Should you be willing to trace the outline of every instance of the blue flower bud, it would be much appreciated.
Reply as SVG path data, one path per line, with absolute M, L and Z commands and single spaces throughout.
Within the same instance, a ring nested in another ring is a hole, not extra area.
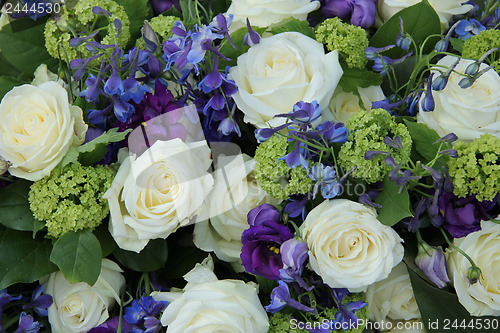
M 415 259 L 415 263 L 425 274 L 437 287 L 442 288 L 446 286 L 446 284 L 450 282 L 447 272 L 446 260 L 443 252 L 440 247 L 437 248 L 429 246 L 428 244 L 422 241 L 419 245 L 418 250 L 418 254 Z

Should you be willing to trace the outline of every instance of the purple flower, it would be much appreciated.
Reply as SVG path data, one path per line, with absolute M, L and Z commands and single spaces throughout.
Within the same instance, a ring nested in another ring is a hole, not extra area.
M 283 242 L 294 237 L 289 228 L 279 223 L 280 219 L 280 214 L 274 207 L 268 204 L 265 204 L 253 209 L 249 212 L 247 217 L 250 228 L 244 231 L 242 235 L 242 248 L 240 256 L 244 267 L 247 272 L 257 275 L 261 275 L 271 280 L 279 280 L 279 271 L 283 266 L 280 251 L 280 247 Z
M 344 19 L 351 17 L 351 24 L 365 28 L 372 26 L 375 21 L 376 4 L 376 0 L 322 0 L 322 6 L 321 11 L 326 18 L 337 17 Z
M 33 308 L 38 315 L 46 317 L 48 316 L 48 308 L 52 305 L 53 301 L 52 296 L 47 294 L 42 294 L 43 289 L 43 285 L 41 285 L 35 289 L 32 294 L 32 301 L 22 306 L 23 310 Z
M 102 324 L 92 329 L 87 333 L 118 333 L 118 327 L 121 319 L 117 316 L 115 316 Z M 122 318 L 121 323 L 121 333 L 135 333 L 142 332 L 138 326 L 129 324 Z
M 246 19 L 247 27 L 247 31 L 244 36 L 243 39 L 243 44 L 249 46 L 251 46 L 255 44 L 258 44 L 260 41 L 261 36 L 256 32 L 253 30 L 251 26 L 248 18 Z
M 18 329 L 15 330 L 14 333 L 34 333 L 39 332 L 40 328 L 40 324 L 36 321 L 34 321 L 33 317 L 30 315 L 28 315 L 24 312 L 22 312 L 19 318 L 19 325 Z
M 498 216 L 499 211 L 497 207 L 497 196 L 491 201 L 478 201 L 474 195 L 470 195 L 464 198 L 459 198 L 452 193 L 443 190 L 439 198 L 438 204 L 439 210 L 443 216 L 445 229 L 455 238 L 459 238 L 464 237 L 470 233 L 481 230 L 480 223 L 483 220 L 488 220 L 497 216 Z
M 316 100 L 315 100 L 310 103 L 301 101 L 297 103 L 293 106 L 293 111 L 286 114 L 279 114 L 274 117 L 284 117 L 293 120 L 291 121 L 300 125 L 309 125 L 313 122 L 317 120 L 321 115 L 321 107 Z
M 297 239 L 293 238 L 286 241 L 281 245 L 280 250 L 282 257 L 283 267 L 280 271 L 280 279 L 286 282 L 293 282 L 297 280 L 301 275 L 304 268 L 305 263 L 308 258 L 308 248 L 306 243 Z
M 321 186 L 321 193 L 324 199 L 331 199 L 337 196 L 341 191 L 342 187 L 339 182 L 336 175 L 335 169 L 331 166 L 325 166 L 321 163 L 316 163 L 312 168 L 310 172 L 309 177 L 316 182 L 313 191 L 313 198 L 314 200 L 317 191 Z
M 288 285 L 284 281 L 278 280 L 278 287 L 275 287 L 271 293 L 271 303 L 265 307 L 266 311 L 273 313 L 277 312 L 284 308 L 286 305 L 290 305 L 292 307 L 301 311 L 309 312 L 313 313 L 314 309 L 304 305 L 295 300 L 291 297 Z
M 415 263 L 435 285 L 441 288 L 445 287 L 450 281 L 448 277 L 446 265 L 446 260 L 443 252 L 441 247 L 432 247 L 423 241 L 419 243 L 419 248 L 417 257 L 415 259 Z
M 179 2 L 179 0 L 149 0 L 150 3 L 153 9 L 154 15 L 158 15 L 168 10 L 174 6 L 177 10 L 181 10 Z

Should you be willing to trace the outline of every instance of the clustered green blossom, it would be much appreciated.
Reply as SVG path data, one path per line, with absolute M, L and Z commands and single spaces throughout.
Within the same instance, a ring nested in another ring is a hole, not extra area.
M 454 147 L 458 153 L 458 157 L 449 160 L 448 165 L 448 170 L 454 186 L 454 194 L 460 197 L 464 197 L 470 194 L 475 194 L 479 201 L 486 200 L 492 200 L 500 190 L 500 160 L 498 156 L 500 149 L 500 139 L 490 134 L 485 134 L 470 143 L 459 142 Z
M 479 34 L 472 37 L 466 40 L 463 47 L 462 54 L 463 57 L 468 59 L 477 60 L 481 58 L 481 56 L 491 49 L 496 48 L 500 49 L 500 30 L 491 29 L 483 31 Z M 491 63 L 490 63 L 499 74 L 500 72 L 500 55 L 498 51 L 495 51 L 489 58 L 493 59 Z
M 130 38 L 130 33 L 129 28 L 130 24 L 129 19 L 123 7 L 111 0 L 80 0 L 73 9 L 68 10 L 65 5 L 62 8 L 62 13 L 60 17 L 55 20 L 51 19 L 47 21 L 44 32 L 46 49 L 51 56 L 66 61 L 65 52 L 70 60 L 81 58 L 87 58 L 93 55 L 86 48 L 85 43 L 77 47 L 69 47 L 69 39 L 76 37 L 82 37 L 88 35 L 98 28 L 102 29 L 98 36 L 102 36 L 101 44 L 105 45 L 114 44 L 118 44 L 125 46 Z M 92 12 L 93 6 L 98 6 L 111 13 L 111 17 L 101 15 L 97 15 Z M 113 22 L 116 18 L 123 23 L 120 34 L 117 38 L 117 30 Z M 112 48 L 105 51 L 110 53 Z M 58 47 L 60 43 L 62 48 Z
M 367 35 L 365 30 L 359 27 L 350 24 L 344 23 L 338 18 L 330 18 L 320 24 L 316 31 L 316 40 L 321 43 L 326 44 L 326 46 L 329 51 L 338 50 L 340 59 L 346 62 L 349 68 L 363 68 L 366 66 L 367 60 L 365 56 L 365 48 L 369 46 Z
M 347 170 L 351 170 L 355 167 L 357 167 L 351 176 L 363 179 L 369 183 L 380 181 L 393 169 L 383 161 L 388 155 L 380 154 L 369 160 L 365 160 L 365 153 L 369 151 L 381 151 L 386 152 L 393 157 L 396 164 L 402 163 L 404 164 L 410 160 L 412 141 L 409 131 L 405 125 L 396 123 L 394 118 L 385 109 L 375 109 L 369 112 L 362 110 L 358 111 L 346 122 L 346 126 L 349 130 L 348 141 L 343 144 L 339 153 L 339 163 Z M 382 141 L 387 136 L 393 139 L 397 136 L 401 138 L 403 149 L 397 149 L 389 146 Z
M 179 18 L 174 16 L 166 16 L 160 15 L 155 17 L 148 21 L 148 22 L 152 29 L 158 36 L 160 45 L 169 38 L 173 35 L 171 30 L 175 22 L 179 20 Z M 143 49 L 145 48 L 145 43 L 142 37 L 138 39 L 137 38 L 136 47 Z
M 255 172 L 255 176 L 260 186 L 272 197 L 279 199 L 285 199 L 296 194 L 303 194 L 307 193 L 311 190 L 313 183 L 312 179 L 308 175 L 308 171 L 300 165 L 294 168 L 288 168 L 285 160 L 277 160 L 286 155 L 288 146 L 287 138 L 275 133 L 272 137 L 258 146 L 255 155 L 256 165 Z
M 295 320 L 293 315 L 285 313 L 281 311 L 274 314 L 269 317 L 269 322 L 270 324 L 268 332 L 271 333 L 305 333 L 309 331 L 299 328 L 298 322 L 305 324 L 310 323 L 308 324 L 314 328 L 315 322 L 317 327 L 322 323 L 327 321 L 334 320 L 337 309 L 335 308 L 326 308 L 319 314 L 302 313 L 307 319 L 305 322 L 303 318 Z M 368 307 L 364 306 L 354 314 L 358 317 L 360 323 L 364 323 L 364 325 L 360 325 L 357 329 L 349 329 L 345 331 L 341 329 L 332 331 L 332 332 L 345 333 L 345 332 L 352 333 L 362 333 L 366 325 L 368 318 Z M 364 293 L 348 294 L 342 301 L 344 305 L 350 301 L 356 302 L 357 301 L 365 301 Z
M 102 196 L 112 183 L 116 171 L 113 167 L 107 166 L 85 167 L 76 163 L 69 165 L 62 169 L 57 168 L 53 170 L 51 174 L 33 183 L 29 193 L 30 208 L 34 216 L 38 220 L 45 222 L 50 236 L 59 237 L 65 233 L 85 229 L 94 230 L 109 213 L 108 203 Z

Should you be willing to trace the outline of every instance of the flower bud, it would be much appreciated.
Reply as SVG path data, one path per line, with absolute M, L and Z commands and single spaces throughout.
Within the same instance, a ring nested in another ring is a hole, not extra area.
M 0 176 L 4 174 L 8 169 L 11 165 L 11 163 L 7 161 L 0 157 Z
M 291 282 L 295 281 L 296 277 L 301 275 L 304 267 L 305 262 L 308 258 L 308 248 L 306 243 L 297 239 L 293 238 L 283 242 L 280 248 L 281 257 L 283 264 L 283 269 L 280 269 L 280 279 L 286 282 Z
M 415 259 L 415 263 L 426 275 L 434 284 L 440 288 L 443 288 L 446 284 L 450 282 L 447 272 L 446 264 L 446 260 L 443 252 L 440 247 L 437 248 L 433 247 L 422 241 L 419 245 L 418 255 Z
M 477 283 L 479 280 L 482 274 L 481 269 L 475 265 L 470 267 L 469 268 L 467 271 L 467 277 L 470 283 L 473 284 Z

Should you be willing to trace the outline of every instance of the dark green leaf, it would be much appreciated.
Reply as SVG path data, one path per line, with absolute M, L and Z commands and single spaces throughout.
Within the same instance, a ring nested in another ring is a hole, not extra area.
M 144 21 L 151 17 L 151 9 L 149 5 L 148 0 L 118 0 L 117 3 L 123 6 L 128 16 L 130 23 L 130 32 L 131 36 L 130 38 L 129 45 L 133 45 L 137 39 L 141 36 L 141 30 Z
M 498 328 L 488 330 L 482 329 L 478 329 L 475 324 L 478 317 L 472 317 L 464 307 L 460 304 L 456 295 L 432 286 L 426 282 L 410 269 L 408 269 L 410 276 L 413 289 L 418 306 L 422 315 L 422 320 L 428 333 L 440 333 L 448 331 L 468 333 L 489 332 L 498 332 Z M 451 326 L 455 320 L 460 325 L 464 320 L 467 325 L 474 323 L 474 329 L 470 328 L 456 328 Z M 482 321 L 488 320 L 499 319 L 495 317 L 489 317 L 483 316 Z M 448 321 L 448 329 L 444 326 Z
M 259 286 L 259 292 L 265 294 L 270 294 L 274 288 L 278 286 L 277 282 L 273 280 L 270 280 L 262 276 L 256 276 L 256 279 Z
M 0 76 L 7 76 L 15 78 L 15 77 L 19 77 L 22 73 L 18 70 L 8 62 L 1 52 L 0 53 Z
M 390 180 L 386 177 L 383 183 L 383 190 L 376 199 L 375 203 L 382 205 L 382 207 L 379 211 L 378 220 L 385 225 L 390 226 L 394 225 L 404 218 L 412 215 L 409 209 L 409 195 L 406 188 L 404 188 L 400 195 L 399 192 L 400 186 Z
M 0 33 L 0 43 L 3 56 L 19 71 L 31 77 L 32 77 L 35 70 L 40 64 L 45 63 L 52 71 L 56 71 L 58 65 L 58 61 L 50 56 L 46 50 L 45 45 L 44 31 L 45 25 L 42 20 L 34 21 L 29 18 L 20 18 L 3 27 Z
M 117 248 L 113 251 L 113 253 L 120 263 L 133 270 L 141 272 L 149 272 L 157 270 L 165 265 L 168 255 L 168 249 L 166 241 L 163 239 L 156 239 L 150 241 L 144 249 L 139 253 L 124 250 Z
M 200 263 L 207 257 L 207 253 L 192 246 L 191 247 L 179 246 L 173 246 L 169 250 L 170 253 L 169 258 L 165 266 L 169 268 L 165 275 L 166 279 L 174 279 L 181 278 L 187 273 L 194 268 L 196 263 Z
M 0 223 L 11 229 L 23 231 L 33 231 L 35 226 L 35 220 L 31 211 L 28 196 L 32 182 L 24 180 L 19 180 L 14 183 L 4 188 L 0 189 Z
M 268 31 L 274 35 L 280 33 L 292 31 L 299 32 L 311 38 L 315 38 L 314 30 L 310 27 L 308 21 L 303 21 L 293 18 L 288 18 L 278 23 Z
M 97 280 L 100 274 L 102 259 L 102 253 L 99 241 L 93 233 L 87 230 L 66 233 L 57 240 L 50 256 L 50 260 L 56 264 L 63 273 L 66 279 L 72 283 L 85 282 L 92 286 Z
M 49 257 L 52 246 L 50 240 L 41 238 L 33 239 L 32 234 L 28 232 L 17 231 L 6 228 L 0 225 L 0 290 L 1 290 L 15 283 L 31 283 L 57 270 L 57 266 L 50 262 Z
M 103 258 L 106 257 L 113 252 L 113 251 L 116 247 L 116 244 L 112 236 L 109 231 L 108 227 L 108 223 L 103 223 L 93 231 L 94 234 L 97 238 L 99 240 L 102 251 L 102 254 Z
M 425 162 L 432 160 L 436 155 L 439 148 L 439 144 L 432 144 L 440 138 L 440 137 L 436 132 L 425 125 L 426 124 L 412 122 L 406 119 L 405 118 L 404 122 L 410 132 L 413 142 L 413 144 L 417 152 L 427 160 Z
M 22 84 L 25 83 L 17 79 L 10 77 L 0 77 L 0 101 L 4 96 L 4 95 L 14 88 L 14 87 Z
M 431 34 L 440 34 L 441 30 L 439 17 L 435 11 L 427 1 L 423 1 L 410 7 L 404 9 L 394 15 L 380 27 L 370 41 L 370 46 L 375 47 L 382 47 L 395 44 L 396 38 L 399 32 L 399 16 L 403 21 L 405 32 L 412 36 L 416 44 L 419 45 Z M 392 58 L 399 58 L 408 52 L 396 47 L 395 47 L 383 54 Z M 428 41 L 426 44 L 425 53 L 429 52 L 435 45 L 435 41 Z
M 358 92 L 358 87 L 365 88 L 371 86 L 377 86 L 381 84 L 383 80 L 382 76 L 376 73 L 363 69 L 343 68 L 344 72 L 339 82 L 339 84 L 345 92 L 351 92 L 357 94 Z

